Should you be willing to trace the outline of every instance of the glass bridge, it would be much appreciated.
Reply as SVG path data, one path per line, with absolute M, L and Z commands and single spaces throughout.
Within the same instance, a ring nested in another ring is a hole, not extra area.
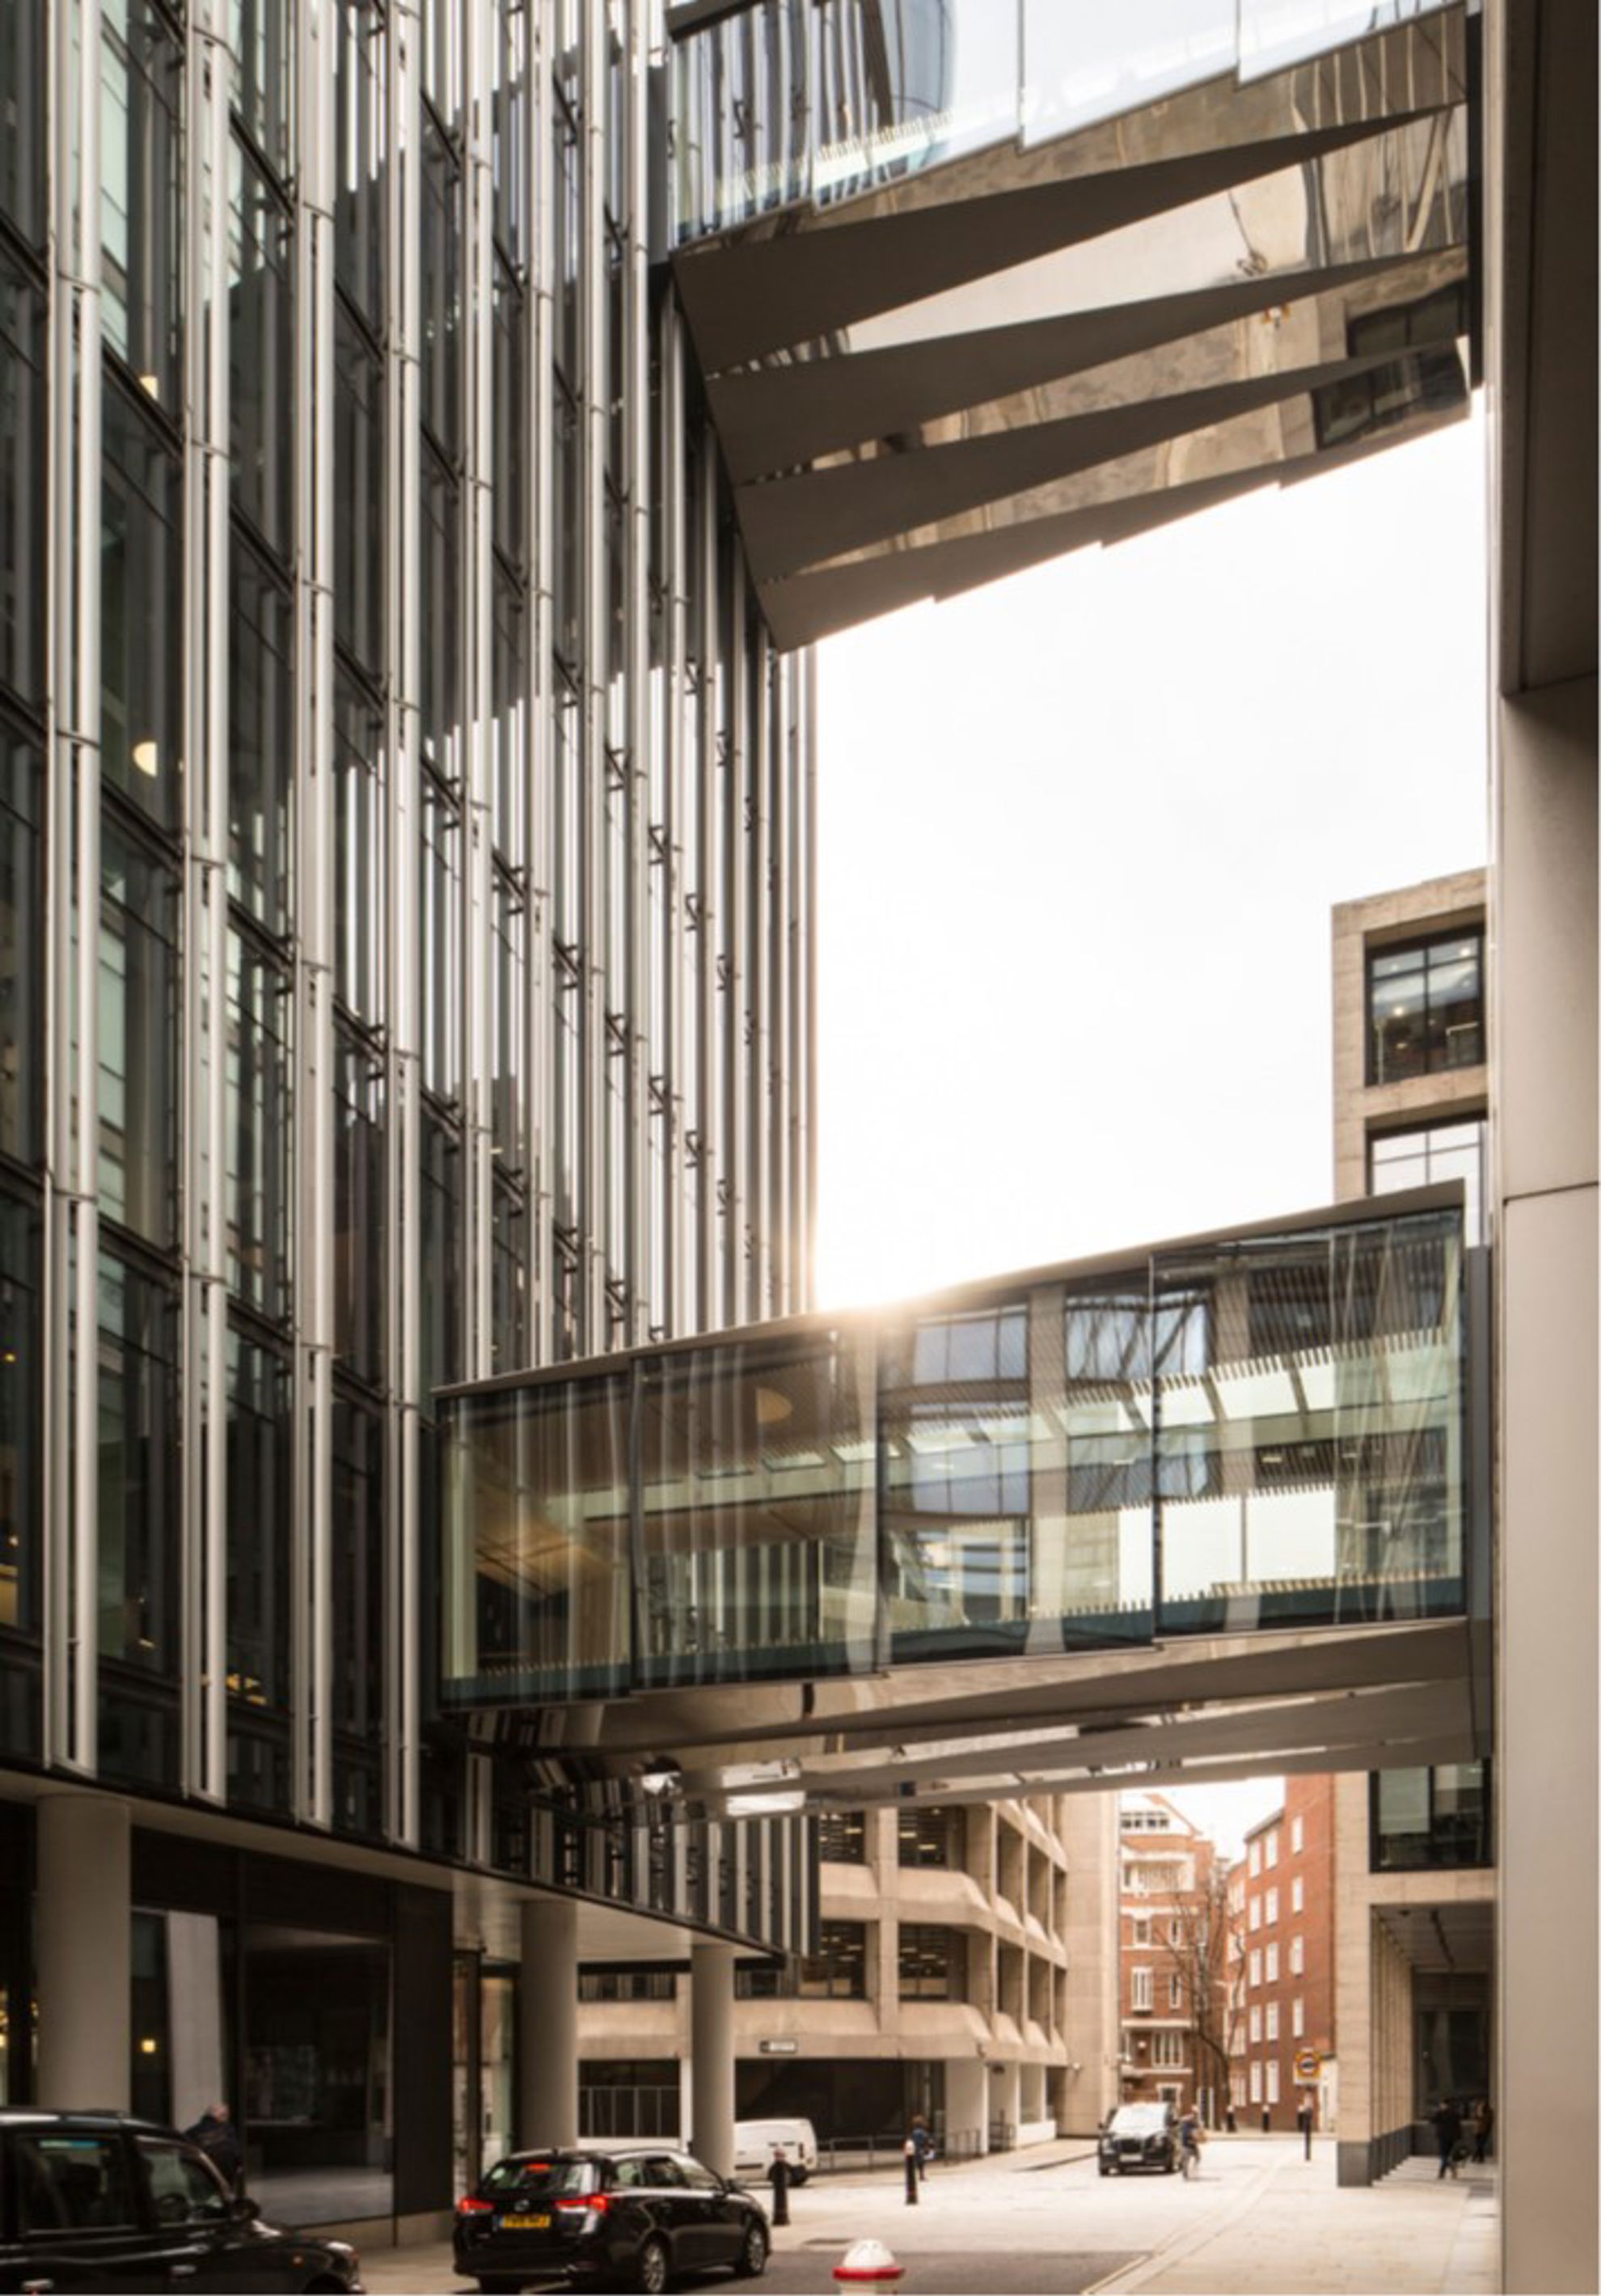
M 1101 1684 L 1123 1656 L 1243 1653 L 1265 1638 L 1303 1652 L 1329 1638 L 1422 1629 L 1483 1612 L 1484 1562 L 1474 1552 L 1465 1270 L 1459 1189 L 1433 1189 L 1265 1227 L 1011 1277 L 866 1316 L 811 1317 L 543 1370 L 451 1392 L 446 1399 L 440 1641 L 443 1702 L 449 1709 L 543 1712 L 591 1701 L 688 1715 L 682 1693 L 744 1685 L 804 1685 L 805 1708 L 836 1682 L 835 1709 L 861 1710 L 868 1677 L 951 1701 L 994 1691 L 1009 1721 L 1028 1711 L 1030 1682 Z M 761 1735 L 758 1707 L 743 1699 L 721 1728 Z M 1307 1659 L 1305 1683 L 1331 1684 L 1327 1664 Z M 1268 1686 L 1295 1694 L 1298 1676 L 1279 1667 Z

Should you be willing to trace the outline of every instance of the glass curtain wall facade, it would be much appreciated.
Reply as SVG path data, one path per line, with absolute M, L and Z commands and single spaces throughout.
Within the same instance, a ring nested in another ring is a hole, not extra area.
M 788 1313 L 807 1305 L 812 1189 L 812 707 L 807 660 L 774 653 L 754 602 L 673 291 L 649 257 L 666 237 L 653 12 L 640 0 L 14 0 L 0 24 L 0 1757 L 527 1873 L 552 1825 L 528 1822 L 524 1774 L 432 1723 L 432 1539 L 438 1385 Z

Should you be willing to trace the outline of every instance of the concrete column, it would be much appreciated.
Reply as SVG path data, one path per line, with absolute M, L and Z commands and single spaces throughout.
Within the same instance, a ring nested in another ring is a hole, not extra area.
M 127 1804 L 99 1795 L 50 1794 L 37 1804 L 37 1961 L 38 2008 L 38 2102 L 53 2108 L 101 2108 L 127 2111 L 130 2106 L 131 1999 L 130 1816 Z
M 1596 2031 L 1597 2004 L 1597 1089 L 1596 678 L 1589 676 L 1500 704 L 1497 731 L 1494 1042 L 1499 1267 L 1499 1615 L 1502 1660 L 1498 1705 L 1497 1845 L 1501 1895 L 1499 2150 L 1502 2165 L 1504 2285 L 1508 2292 L 1595 2290 L 1597 2284 L 1597 2097 L 1592 2054 L 1572 2039 Z
M 697 1944 L 691 1951 L 691 2049 L 693 2068 L 691 2152 L 703 2165 L 723 2177 L 732 2175 L 735 2109 L 733 1984 L 734 1948 L 724 1944 Z
M 519 2079 L 517 2136 L 519 2146 L 573 2144 L 578 2139 L 577 1906 L 573 1901 L 552 1898 L 530 1900 L 521 1909 L 521 1956 L 519 1980 Z

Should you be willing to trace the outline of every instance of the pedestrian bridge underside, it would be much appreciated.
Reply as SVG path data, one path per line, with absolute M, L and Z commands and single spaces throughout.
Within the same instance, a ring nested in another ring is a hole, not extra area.
M 443 1702 L 484 1738 L 562 1768 L 633 1782 L 644 1798 L 714 1818 L 912 1799 L 951 1800 L 1272 1772 L 1450 1763 L 1489 1751 L 1483 1254 L 1463 1252 L 1460 1190 L 1437 1189 L 982 1284 L 873 1316 L 803 1318 L 461 1388 L 445 1396 L 440 1662 Z
M 792 647 L 914 601 L 945 597 L 1082 546 L 1113 543 L 1269 484 L 1298 482 L 1462 415 L 1473 377 L 1472 20 L 1465 6 L 1433 1 L 1150 0 L 1099 10 L 1051 0 L 767 0 L 739 5 L 670 7 L 668 240 L 678 296 L 700 363 L 748 563 L 777 644 Z

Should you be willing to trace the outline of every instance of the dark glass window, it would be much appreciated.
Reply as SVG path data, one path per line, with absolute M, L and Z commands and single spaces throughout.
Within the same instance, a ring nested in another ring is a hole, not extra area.
M 381 1831 L 382 1813 L 380 1757 L 384 1724 L 384 1595 L 382 1422 L 375 1409 L 338 1396 L 333 1410 L 332 1580 L 334 1786 L 336 1824 L 347 1831 L 373 1836 Z
M 1367 960 L 1368 1083 L 1379 1084 L 1478 1064 L 1485 1059 L 1483 990 L 1483 931 L 1476 926 L 1406 947 L 1369 948 Z
M 124 360 L 141 387 L 176 422 L 183 404 L 182 48 L 151 0 L 103 0 L 101 129 L 102 271 L 102 324 L 106 343 Z
M 494 537 L 496 545 L 512 562 L 520 563 L 526 553 L 527 441 L 528 420 L 525 333 L 527 306 L 523 293 L 504 263 L 497 256 L 494 267 Z
M 46 180 L 45 163 L 47 113 L 40 94 L 46 84 L 47 0 L 7 0 L 0 9 L 0 210 L 24 239 L 42 248 L 45 237 Z
M 176 1551 L 182 1492 L 177 1404 L 179 1316 L 176 1290 L 104 1252 L 99 1266 L 98 1536 L 99 1647 L 102 1657 L 156 1675 L 176 1677 L 180 1660 Z
M 527 1292 L 527 1203 L 521 1193 L 496 1172 L 492 1193 L 492 1261 L 493 1318 L 492 1344 L 494 1370 L 508 1371 L 524 1366 L 529 1359 Z
M 900 1997 L 961 2000 L 966 1997 L 967 1942 L 965 1932 L 950 1927 L 902 1923 L 898 1933 L 898 1988 Z
M 866 1821 L 863 1810 L 823 1812 L 817 1820 L 817 1854 L 820 1858 L 835 1862 L 859 1864 L 866 1862 Z
M 490 1031 L 492 1064 L 491 1095 L 493 1148 L 499 1170 L 508 1175 L 519 1174 L 525 1162 L 524 1041 L 526 965 L 525 952 L 525 912 L 515 882 L 498 869 L 493 876 L 490 893 L 491 929 Z
M 275 964 L 233 931 L 228 937 L 227 1171 L 228 1282 L 237 1296 L 266 1316 L 280 1319 L 288 1315 L 290 1250 L 289 1028 L 290 980 Z
M 279 556 L 287 557 L 291 545 L 295 384 L 292 317 L 292 233 L 290 214 L 256 161 L 234 138 L 230 150 L 232 173 L 229 243 L 231 462 L 234 502 Z
M 1458 1177 L 1465 1183 L 1464 1243 L 1471 1247 L 1485 1242 L 1486 1169 L 1489 1125 L 1482 1116 L 1461 1123 L 1431 1126 L 1376 1136 L 1368 1142 L 1368 1187 L 1373 1195 L 1393 1193 Z
M 867 1998 L 867 1926 L 862 1923 L 824 1921 L 820 1924 L 817 1952 L 802 1962 L 798 1992 L 804 1997 Z
M 742 1962 L 735 1964 L 734 1991 L 736 1999 L 749 2000 L 787 1999 L 795 1997 L 798 1988 L 794 1966 L 784 1963 L 766 1962 Z
M 333 759 L 336 857 L 335 879 L 335 981 L 337 993 L 354 1015 L 370 1021 L 378 1019 L 381 996 L 384 909 L 377 890 L 383 881 L 384 829 L 383 793 L 384 716 L 348 676 L 337 672 L 333 716 Z
M 0 720 L 0 1150 L 20 1162 L 36 1163 L 42 1155 L 43 967 L 38 959 L 43 931 L 42 843 L 43 756 L 40 748 Z
M 462 823 L 455 805 L 425 772 L 422 777 L 421 929 L 423 1000 L 422 1072 L 425 1086 L 444 1100 L 454 1099 L 460 1086 L 461 877 Z
M 45 527 L 46 472 L 45 299 L 0 245 L 0 531 L 8 540 L 0 558 L 0 680 L 27 703 L 42 708 L 45 694 L 47 585 L 42 576 L 45 564 Z M 7 51 L 4 17 L 0 14 L 0 67 Z M 0 177 L 5 167 L 5 129 L 0 125 Z M 0 68 L 0 122 L 6 106 L 4 70 Z
M 421 268 L 422 290 L 421 413 L 437 444 L 448 455 L 458 452 L 461 441 L 462 201 L 460 166 L 429 106 L 421 111 Z
M 372 0 L 341 0 L 334 12 L 336 160 L 335 210 L 335 274 L 338 283 L 376 329 L 382 318 L 385 215 L 385 30 L 381 9 Z
M 102 889 L 99 1016 L 99 1192 L 105 1214 L 159 1244 L 175 1241 L 178 1131 L 178 1037 L 180 891 L 176 872 L 149 856 L 107 816 L 102 835 Z
M 579 1972 L 578 1997 L 581 2002 L 599 2003 L 657 2002 L 675 1999 L 678 1981 L 672 1970 L 588 1970 Z
M 1371 1775 L 1371 1869 L 1376 1872 L 1450 1867 L 1481 1867 L 1491 1864 L 1490 1764 L 1479 1762 L 1381 1771 Z
M 462 1377 L 460 1301 L 462 1275 L 461 1200 L 461 1144 L 454 1128 L 426 1109 L 422 1119 L 421 1212 L 422 1386 L 426 1409 L 432 1413 L 431 1390 Z
M 961 1866 L 963 1822 L 960 1810 L 933 1808 L 902 1811 L 897 1821 L 898 1862 L 901 1866 L 948 1868 Z
M 227 1667 L 230 1800 L 285 1810 L 290 1800 L 288 1723 L 290 1702 L 292 1374 L 287 1357 L 231 1330 L 227 1336 Z
M 102 540 L 102 768 L 107 779 L 166 829 L 176 831 L 180 818 L 183 712 L 183 616 L 172 609 L 183 592 L 183 488 L 180 455 L 124 390 L 109 380 L 104 397 L 104 457 Z
M 230 0 L 230 43 L 233 53 L 232 102 L 258 145 L 281 174 L 287 175 L 290 168 L 295 69 L 292 0 Z
M 492 839 L 496 850 L 513 865 L 522 859 L 526 815 L 525 798 L 530 672 L 528 652 L 528 611 L 526 590 L 497 563 L 494 577 L 494 616 L 493 668 L 493 727 Z
M 0 1195 L 0 1628 L 37 1636 L 40 1624 L 39 1456 L 41 1400 L 39 1220 L 36 1208 L 8 1195 Z M 0 1699 L 0 1735 L 4 1735 L 7 1702 Z
M 232 608 L 229 625 L 230 813 L 228 889 L 231 896 L 272 931 L 282 936 L 290 925 L 294 737 L 293 606 L 289 588 L 254 550 L 236 536 L 232 546 Z
M 374 676 L 381 675 L 385 649 L 383 373 L 381 361 L 342 306 L 335 310 L 336 380 L 334 524 L 336 633 L 340 643 Z
M 383 1331 L 384 1203 L 383 1065 L 380 1055 L 341 1026 L 336 1028 L 334 1145 L 335 1211 L 334 1262 L 336 1357 L 356 1375 L 374 1384 L 381 1379 L 384 1362 Z
M 461 669 L 461 495 L 457 481 L 438 456 L 425 445 L 421 458 L 421 724 L 423 754 L 437 773 L 452 782 L 460 778 L 462 738 Z

